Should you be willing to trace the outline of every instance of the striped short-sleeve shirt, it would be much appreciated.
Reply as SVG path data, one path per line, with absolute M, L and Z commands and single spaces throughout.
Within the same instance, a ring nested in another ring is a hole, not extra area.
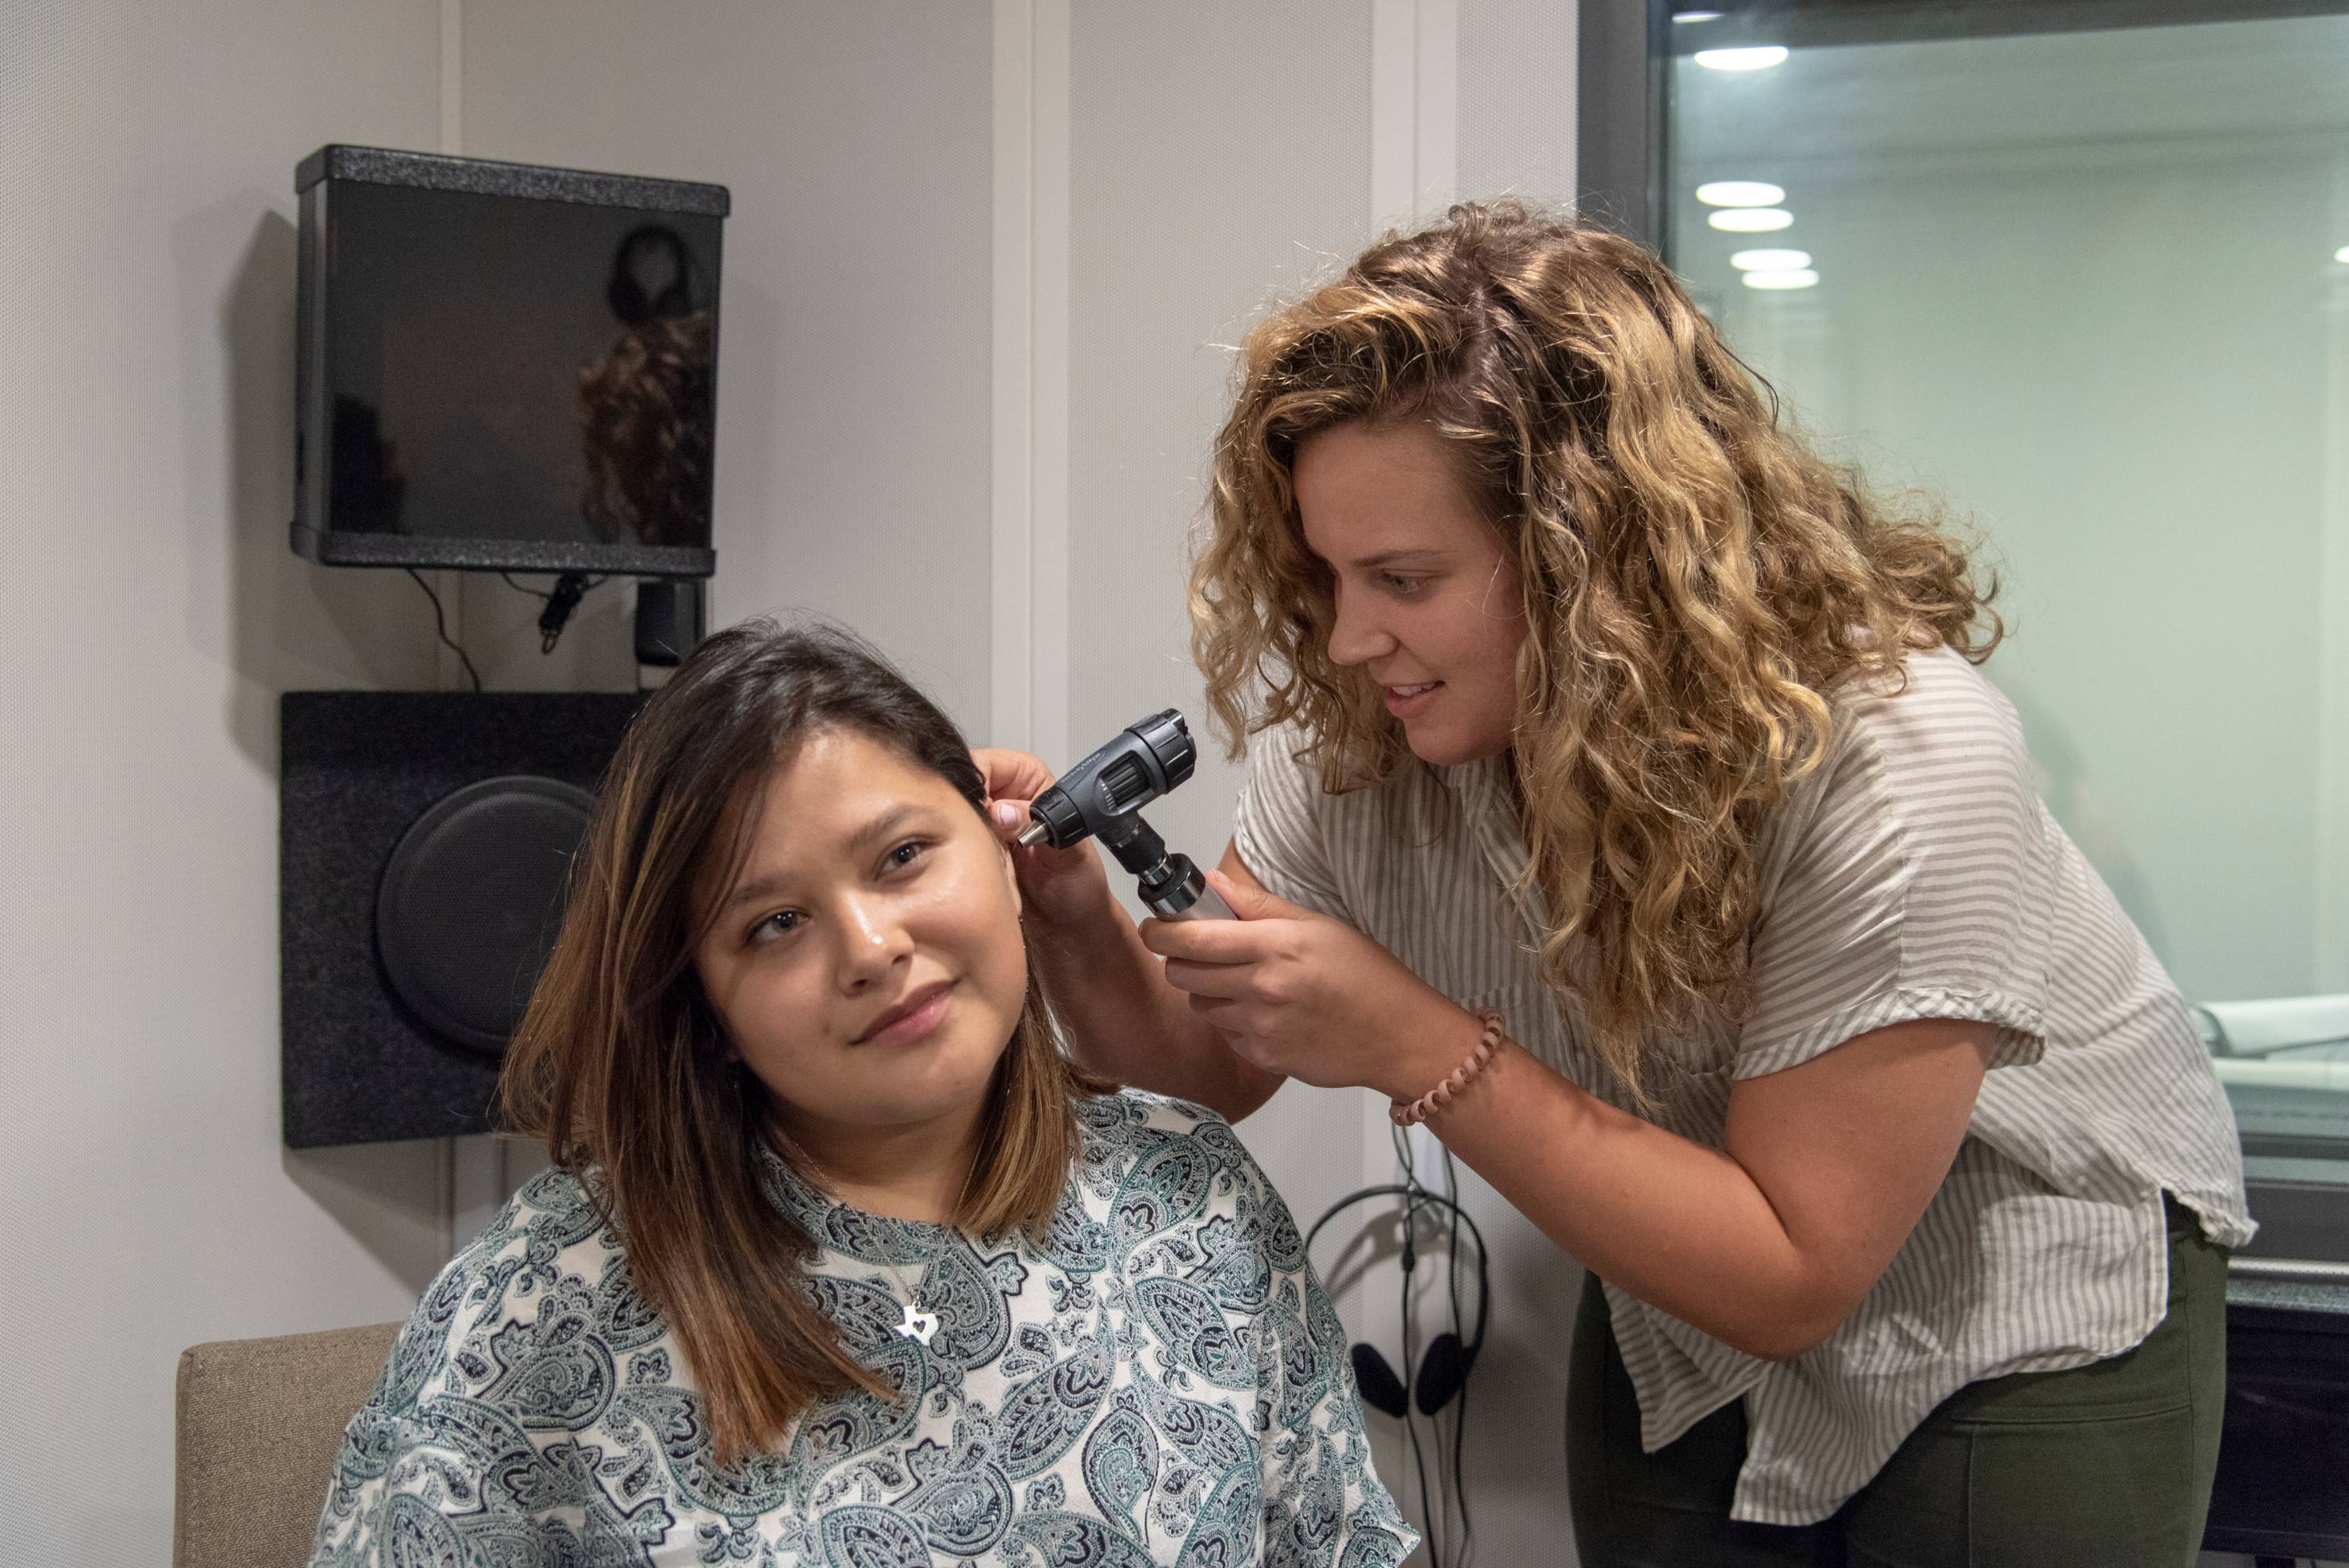
M 1958 1158 L 1917 1227 L 1857 1309 L 1819 1346 L 1784 1363 L 1754 1359 L 1609 1285 L 1614 1328 L 1640 1401 L 1643 1444 L 1653 1452 L 1728 1402 L 1743 1399 L 1750 1435 L 1731 1516 L 1794 1525 L 1824 1519 L 1868 1482 L 1937 1404 L 1969 1381 L 2077 1366 L 2133 1347 L 2159 1322 L 2167 1298 L 2166 1190 L 2193 1210 L 2213 1241 L 2237 1246 L 2251 1235 L 2232 1116 L 2179 994 L 2110 892 L 2041 803 L 2014 710 L 1963 657 L 1938 649 L 1910 656 L 1898 693 L 1851 686 L 1835 694 L 1829 754 L 1775 810 L 1758 842 L 1762 903 L 1750 946 L 1755 1003 L 1741 1024 L 1677 1045 L 1683 1060 L 1643 1115 L 1678 1135 L 1719 1149 L 1733 1083 L 1795 1066 L 1865 1032 L 1911 1018 L 1954 1018 L 1997 1025 L 1996 1049 Z M 1526 855 L 1498 759 L 1447 769 L 1412 768 L 1376 789 L 1325 794 L 1299 733 L 1283 726 L 1255 737 L 1234 840 L 1242 861 L 1277 895 L 1350 923 L 1465 1007 L 1497 1006 L 1521 1046 L 1588 1091 L 1632 1109 L 1539 975 L 1531 944 L 1546 912 L 1507 892 Z

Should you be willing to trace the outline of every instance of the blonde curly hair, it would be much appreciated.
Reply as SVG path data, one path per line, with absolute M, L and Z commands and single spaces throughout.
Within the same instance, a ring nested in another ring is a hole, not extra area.
M 1592 1047 L 1637 1101 L 1647 1103 L 1659 1050 L 1713 1019 L 1734 1021 L 1751 1006 L 1746 944 L 1759 909 L 1755 840 L 1770 809 L 1826 754 L 1832 688 L 1857 677 L 1895 686 L 1909 652 L 1946 645 L 1980 663 L 2004 632 L 1961 546 L 1930 502 L 1891 508 L 1783 427 L 1775 394 L 1739 360 L 1661 262 L 1626 239 L 1512 200 L 1460 204 L 1421 232 L 1387 235 L 1333 280 L 1268 315 L 1242 346 L 1234 406 L 1216 440 L 1208 529 L 1193 554 L 1192 639 L 1217 733 L 1236 757 L 1251 731 L 1297 720 L 1329 792 L 1375 787 L 1414 763 L 1367 673 L 1330 661 L 1334 604 L 1330 570 L 1304 545 L 1291 477 L 1301 441 L 1337 425 L 1423 419 L 1448 444 L 1467 492 L 1513 555 L 1526 615 L 1511 764 L 1529 854 L 1524 884 L 1540 888 L 1551 922 L 1537 949 L 1543 981 L 1583 1019 Z

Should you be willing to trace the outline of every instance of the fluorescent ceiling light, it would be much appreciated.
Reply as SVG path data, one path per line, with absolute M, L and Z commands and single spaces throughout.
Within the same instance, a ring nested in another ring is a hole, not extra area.
M 1763 232 L 1782 230 L 1790 226 L 1794 221 L 1792 213 L 1783 209 L 1764 207 L 1761 208 L 1733 208 L 1715 211 L 1708 214 L 1707 222 L 1713 229 L 1730 232 Z
M 1813 287 L 1820 281 L 1818 272 L 1806 268 L 1794 269 L 1774 269 L 1748 271 L 1743 273 L 1743 281 L 1746 286 L 1760 290 L 1794 290 Z
M 1741 271 L 1797 270 L 1810 267 L 1813 259 L 1809 253 L 1798 249 L 1784 248 L 1761 248 L 1740 251 L 1733 253 L 1729 259 L 1732 266 Z
M 1672 21 L 1679 24 L 1691 24 L 1718 19 L 1723 13 L 1718 11 L 1692 10 L 1673 14 Z
M 1789 51 L 1783 46 L 1769 45 L 1699 50 L 1692 56 L 1696 64 L 1706 68 L 1728 71 L 1744 71 L 1763 69 L 1776 66 L 1787 58 Z
M 2344 246 L 2334 253 L 2333 260 L 2338 263 L 2349 263 L 2349 246 Z
M 1773 207 L 1785 200 L 1785 191 L 1777 185 L 1757 181 L 1717 181 L 1700 185 L 1695 191 L 1696 200 L 1709 206 L 1731 208 Z

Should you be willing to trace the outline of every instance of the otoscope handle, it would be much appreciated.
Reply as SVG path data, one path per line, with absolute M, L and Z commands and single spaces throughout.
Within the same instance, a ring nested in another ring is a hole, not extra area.
M 1178 853 L 1167 855 L 1154 874 L 1145 874 L 1140 890 L 1144 903 L 1159 918 L 1173 921 L 1237 918 L 1227 903 L 1206 881 L 1188 857 Z
M 1198 897 L 1186 907 L 1172 910 L 1155 911 L 1160 918 L 1174 921 L 1188 921 L 1210 919 L 1237 920 L 1237 916 L 1223 898 L 1211 887 L 1203 887 Z

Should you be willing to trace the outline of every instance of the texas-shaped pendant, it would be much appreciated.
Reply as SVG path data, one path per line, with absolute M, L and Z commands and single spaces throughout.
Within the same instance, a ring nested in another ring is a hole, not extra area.
M 936 1315 L 919 1310 L 915 1304 L 908 1302 L 903 1305 L 903 1319 L 894 1331 L 904 1336 L 916 1341 L 926 1348 L 939 1326 L 939 1319 Z

